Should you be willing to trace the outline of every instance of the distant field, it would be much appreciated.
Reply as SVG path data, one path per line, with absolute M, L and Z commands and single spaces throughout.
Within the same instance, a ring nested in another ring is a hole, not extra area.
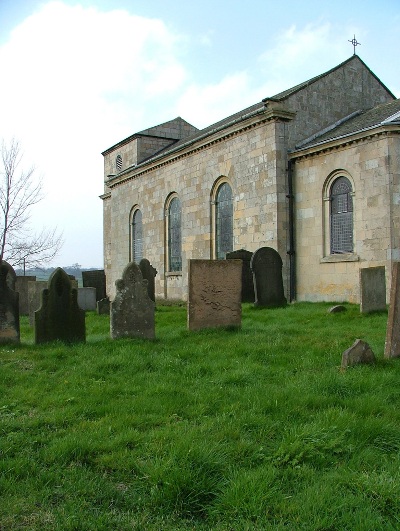
M 345 313 L 328 314 L 329 304 L 298 303 L 285 308 L 260 310 L 244 304 L 242 327 L 238 330 L 206 330 L 192 334 L 186 330 L 186 307 L 159 306 L 156 312 L 156 341 L 109 339 L 109 317 L 87 313 L 87 344 L 35 346 L 27 319 L 23 317 L 21 346 L 0 346 L 0 530 L 224 530 L 396 530 L 400 528 L 400 360 L 383 360 L 387 312 L 361 316 L 358 306 L 348 305 Z M 339 369 L 342 354 L 358 337 L 368 342 L 379 361 L 373 366 L 358 366 L 343 372 Z

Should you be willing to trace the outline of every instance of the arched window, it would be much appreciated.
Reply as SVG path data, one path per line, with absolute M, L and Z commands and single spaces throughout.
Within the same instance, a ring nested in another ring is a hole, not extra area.
M 330 203 L 330 240 L 331 254 L 353 253 L 353 211 L 352 188 L 350 181 L 345 176 L 340 176 L 332 184 L 329 197 Z
M 116 162 L 116 168 L 117 172 L 120 172 L 122 169 L 122 157 L 119 153 L 116 158 L 115 164 Z
M 182 271 L 182 249 L 181 226 L 181 203 L 178 197 L 174 196 L 169 202 L 167 214 L 168 218 L 168 271 Z
M 233 211 L 232 190 L 230 186 L 226 181 L 218 187 L 216 195 L 215 206 L 215 226 L 216 258 L 219 259 L 224 259 L 227 252 L 231 252 L 233 249 Z
M 142 218 L 142 214 L 140 210 L 136 209 L 132 217 L 131 230 L 131 260 L 137 263 L 143 258 L 143 235 Z

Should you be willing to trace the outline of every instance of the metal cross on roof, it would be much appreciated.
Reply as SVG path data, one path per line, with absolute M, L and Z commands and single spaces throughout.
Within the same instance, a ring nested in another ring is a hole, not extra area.
M 356 55 L 356 47 L 357 45 L 361 45 L 361 43 L 360 43 L 356 40 L 355 35 L 354 35 L 353 39 L 348 41 L 349 42 L 351 42 L 353 46 L 353 55 Z

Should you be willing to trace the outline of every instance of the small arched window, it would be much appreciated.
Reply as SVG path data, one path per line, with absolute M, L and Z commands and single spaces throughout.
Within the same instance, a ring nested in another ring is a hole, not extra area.
M 168 267 L 169 271 L 182 271 L 182 249 L 181 226 L 181 203 L 178 197 L 174 196 L 171 200 L 168 206 Z
M 216 256 L 217 259 L 224 259 L 226 254 L 227 253 L 233 251 L 233 209 L 232 190 L 230 186 L 227 182 L 223 182 L 218 188 L 216 195 L 215 208 L 215 212 Z
M 138 208 L 134 213 L 132 218 L 131 231 L 131 260 L 135 262 L 135 263 L 139 263 L 143 257 L 143 237 L 142 214 Z
M 342 176 L 334 181 L 331 187 L 330 194 L 330 232 L 331 254 L 337 254 L 352 253 L 354 248 L 353 245 L 353 211 L 352 188 L 350 181 L 346 177 Z
M 116 158 L 115 164 L 116 162 L 116 168 L 117 172 L 120 172 L 122 169 L 122 157 L 119 153 Z

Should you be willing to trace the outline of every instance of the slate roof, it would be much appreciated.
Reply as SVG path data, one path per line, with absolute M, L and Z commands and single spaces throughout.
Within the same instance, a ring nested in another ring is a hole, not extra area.
M 359 132 L 370 130 L 379 126 L 391 124 L 396 125 L 400 125 L 400 98 L 396 100 L 380 105 L 368 110 L 355 113 L 335 127 L 328 131 L 324 131 L 319 134 L 313 136 L 313 139 L 305 142 L 296 146 L 297 150 L 311 147 L 329 141 L 352 135 Z

